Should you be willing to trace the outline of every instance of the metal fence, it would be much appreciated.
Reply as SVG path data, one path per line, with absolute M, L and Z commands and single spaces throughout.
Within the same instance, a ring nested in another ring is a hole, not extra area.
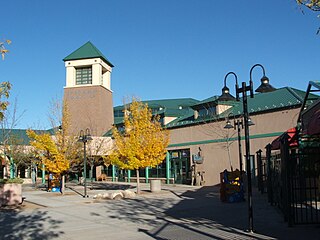
M 258 183 L 257 181 L 258 187 L 258 189 L 262 194 L 266 192 L 267 188 L 267 159 L 266 157 L 261 155 L 262 151 L 259 150 L 256 154 L 257 154 L 257 177 Z
M 320 223 L 320 193 L 319 189 L 320 177 L 320 153 L 319 148 L 305 148 L 296 154 L 292 154 L 290 157 L 290 165 L 289 169 L 291 192 L 291 210 L 290 214 L 293 219 L 293 224 L 299 224 Z
M 272 205 L 279 207 L 283 214 L 284 218 L 290 226 L 294 224 L 320 224 L 320 147 L 306 147 L 299 149 L 290 149 L 288 144 L 285 140 L 281 145 L 280 151 L 271 152 L 271 146 L 267 145 L 267 153 L 265 158 L 262 156 L 257 155 L 258 169 L 258 185 L 259 189 L 263 194 L 266 185 L 268 200 Z

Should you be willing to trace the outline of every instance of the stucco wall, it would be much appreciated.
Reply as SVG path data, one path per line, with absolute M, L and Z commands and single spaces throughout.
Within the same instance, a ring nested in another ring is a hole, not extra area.
M 199 171 L 205 171 L 205 177 L 206 185 L 214 185 L 220 183 L 220 178 L 219 173 L 226 169 L 230 170 L 230 164 L 228 156 L 227 143 L 223 140 L 228 136 L 236 139 L 230 142 L 229 141 L 230 159 L 233 169 L 239 168 L 239 154 L 237 138 L 237 131 L 232 129 L 228 130 L 224 129 L 226 122 L 225 120 L 217 122 L 209 123 L 205 124 L 173 129 L 170 130 L 170 149 L 190 148 L 191 154 L 195 154 L 198 152 L 198 148 L 201 147 L 204 158 L 204 163 L 197 166 Z M 295 127 L 296 125 L 298 115 L 300 108 L 286 110 L 256 115 L 252 115 L 251 118 L 255 125 L 250 127 L 250 135 L 252 138 L 250 141 L 250 151 L 251 155 L 255 154 L 260 149 L 265 152 L 265 146 L 273 140 L 279 132 L 283 132 L 290 128 Z M 241 140 L 243 156 L 245 154 L 245 145 L 244 140 Z M 244 136 L 244 130 L 241 130 L 241 135 Z M 245 160 L 243 159 L 244 168 L 245 170 Z

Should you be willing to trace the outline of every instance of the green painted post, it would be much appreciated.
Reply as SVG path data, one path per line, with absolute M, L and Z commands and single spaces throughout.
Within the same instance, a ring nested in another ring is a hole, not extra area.
M 168 151 L 166 154 L 166 183 L 169 184 L 170 182 L 170 176 L 171 178 L 170 173 L 170 155 Z
M 129 184 L 131 180 L 131 170 L 128 170 L 128 179 L 127 177 Z
M 149 167 L 146 167 L 145 169 L 145 173 L 146 183 L 150 182 L 149 181 Z
M 42 165 L 42 184 L 46 183 L 45 182 L 45 167 L 43 163 Z
M 115 182 L 116 178 L 115 173 L 116 175 L 116 169 L 115 165 L 112 165 L 112 182 Z

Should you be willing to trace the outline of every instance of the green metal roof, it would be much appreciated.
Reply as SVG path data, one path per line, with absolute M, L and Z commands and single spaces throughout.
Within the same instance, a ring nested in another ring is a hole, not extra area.
M 104 132 L 103 137 L 112 137 L 112 129 L 108 130 L 105 134 Z
M 106 63 L 112 67 L 114 67 L 112 63 L 109 61 L 107 59 L 89 40 L 88 42 L 73 52 L 63 59 L 63 61 L 75 60 L 86 59 L 95 58 L 99 58 L 103 59 Z
M 276 111 L 281 109 L 288 108 L 299 107 L 302 103 L 306 92 L 296 89 L 288 87 L 284 87 L 272 92 L 255 94 L 253 98 L 247 97 L 248 105 L 248 110 L 250 114 L 258 114 L 263 112 L 272 111 Z M 237 115 L 242 114 L 243 110 L 243 105 L 236 102 L 232 101 L 229 104 L 233 106 L 225 112 L 219 115 L 211 116 L 205 119 L 201 118 L 197 119 L 192 119 L 192 115 L 187 115 L 178 119 L 167 124 L 167 128 L 172 128 L 195 124 L 197 123 L 217 120 L 225 118 L 228 114 Z M 210 98 L 202 101 L 204 105 L 210 102 Z M 197 103 L 197 108 L 199 105 Z M 214 100 L 214 97 L 211 99 Z M 225 102 L 222 103 L 225 104 Z
M 156 114 L 167 116 L 177 117 L 186 115 L 193 111 L 190 107 L 191 106 L 197 104 L 199 101 L 192 98 L 182 98 L 178 99 L 169 99 L 157 100 L 153 100 L 141 101 L 146 104 L 147 104 L 150 109 L 152 109 L 153 113 Z M 118 106 L 114 107 L 114 112 L 116 117 L 121 117 L 121 113 L 120 115 L 119 112 L 122 112 L 124 108 L 124 105 L 120 105 L 122 106 Z
M 124 117 L 114 117 L 114 124 L 116 125 L 121 123 L 124 122 Z
M 284 87 L 272 92 L 262 93 L 255 94 L 253 99 L 248 96 L 248 111 L 250 114 L 259 112 L 268 111 L 273 111 L 277 109 L 294 107 L 295 106 L 299 106 L 302 104 L 305 93 L 303 91 L 288 87 Z M 235 115 L 242 114 L 243 110 L 242 108 L 242 104 L 240 104 L 229 110 Z
M 26 133 L 26 130 L 24 129 L 1 129 L 0 132 L 0 142 L 2 143 L 6 140 L 10 139 L 8 144 L 22 145 L 27 144 L 29 143 L 29 139 Z
M 28 136 L 27 137 L 26 129 L 1 129 L 0 132 L 0 139 L 1 145 L 5 140 L 9 141 L 7 143 L 9 146 L 10 144 L 17 145 L 28 145 L 30 140 Z M 51 130 L 35 130 L 36 133 L 47 133 L 51 134 L 52 133 Z
M 212 96 L 214 97 L 210 97 L 201 101 L 197 101 L 199 102 L 191 106 L 193 109 L 197 109 L 202 106 L 204 105 L 208 105 L 215 104 L 216 106 L 217 99 L 220 97 L 218 96 Z
M 188 98 L 184 99 L 170 99 L 162 100 L 142 101 L 148 104 L 149 108 L 153 109 L 155 113 L 164 115 L 165 116 L 173 116 L 178 117 L 165 126 L 169 128 L 182 127 L 182 126 L 191 125 L 203 122 L 215 121 L 220 119 L 224 119 L 228 114 L 239 115 L 243 113 L 243 105 L 239 102 L 235 101 L 225 102 L 219 102 L 217 96 L 213 96 L 202 101 Z M 276 111 L 282 109 L 297 107 L 301 106 L 306 92 L 290 87 L 283 87 L 272 92 L 255 94 L 253 98 L 248 97 L 248 110 L 250 114 L 258 114 L 264 112 Z M 194 114 L 192 109 L 198 109 L 202 106 L 206 108 L 208 104 L 227 104 L 233 106 L 229 109 L 220 115 L 209 116 L 205 118 L 194 119 Z M 123 106 L 118 106 L 113 109 L 118 112 L 123 109 Z M 117 124 L 121 123 L 121 119 L 119 117 Z M 160 109 L 157 111 L 154 109 Z

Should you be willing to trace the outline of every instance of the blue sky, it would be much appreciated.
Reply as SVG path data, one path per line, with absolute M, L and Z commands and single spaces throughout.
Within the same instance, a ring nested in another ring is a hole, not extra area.
M 238 76 L 239 82 L 248 81 L 250 68 L 257 63 L 263 64 L 272 85 L 278 88 L 287 86 L 306 90 L 309 80 L 319 80 L 320 62 L 319 56 L 320 48 L 320 35 L 315 35 L 320 23 L 317 14 L 305 9 L 304 14 L 294 0 L 243 0 L 225 1 L 203 0 L 96 0 L 86 1 L 82 0 L 54 1 L 32 0 L 12 0 L 2 2 L 0 40 L 11 39 L 10 52 L 4 61 L 0 60 L 0 81 L 9 81 L 13 84 L 11 100 L 18 99 L 18 113 L 25 111 L 17 127 L 22 128 L 45 128 L 50 127 L 48 120 L 50 103 L 53 99 L 62 98 L 65 84 L 65 69 L 62 59 L 85 43 L 90 40 L 114 65 L 112 76 L 113 101 L 115 106 L 123 104 L 123 98 L 135 96 L 145 100 L 191 97 L 200 100 L 216 95 L 220 95 L 224 77 L 230 71 L 234 71 Z M 255 89 L 260 84 L 261 70 L 257 68 L 253 73 Z M 228 84 L 233 94 L 234 80 L 230 77 Z

